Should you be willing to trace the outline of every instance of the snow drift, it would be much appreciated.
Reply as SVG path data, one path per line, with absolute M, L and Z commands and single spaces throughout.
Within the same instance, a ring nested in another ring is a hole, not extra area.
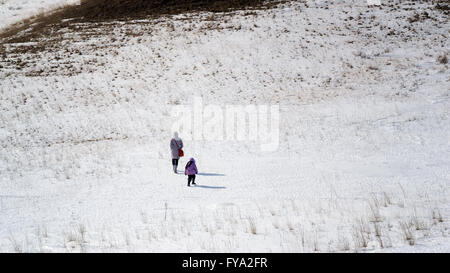
M 394 1 L 378 7 L 368 7 L 365 1 L 293 1 L 269 9 L 243 10 L 222 13 L 196 12 L 129 20 L 63 21 L 47 28 L 47 34 L 24 39 L 28 30 L 3 40 L 0 49 L 0 251 L 16 252 L 75 252 L 154 251 L 288 252 L 449 251 L 450 113 L 448 54 L 448 16 L 431 2 Z M 186 157 L 195 157 L 199 171 L 198 187 L 186 188 L 186 177 L 171 173 L 169 142 L 172 135 L 173 109 L 179 105 L 191 106 L 195 97 L 201 97 L 205 105 L 278 105 L 280 109 L 280 147 L 274 152 L 260 152 L 252 141 L 188 140 L 182 135 Z

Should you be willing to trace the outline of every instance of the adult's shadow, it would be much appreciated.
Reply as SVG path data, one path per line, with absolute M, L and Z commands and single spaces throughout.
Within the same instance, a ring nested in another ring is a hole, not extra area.
M 203 176 L 225 176 L 225 174 L 213 173 L 199 173 L 196 175 Z

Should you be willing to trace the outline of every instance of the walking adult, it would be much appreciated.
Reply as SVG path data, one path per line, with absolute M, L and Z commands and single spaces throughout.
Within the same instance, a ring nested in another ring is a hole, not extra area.
M 178 162 L 179 162 L 180 157 L 184 156 L 184 154 L 182 149 L 183 147 L 183 143 L 177 132 L 175 132 L 174 135 L 175 136 L 171 139 L 170 146 L 172 158 L 172 162 L 173 168 L 174 173 L 177 173 Z

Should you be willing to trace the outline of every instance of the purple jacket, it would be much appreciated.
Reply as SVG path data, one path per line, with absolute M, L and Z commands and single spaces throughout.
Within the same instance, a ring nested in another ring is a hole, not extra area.
M 186 164 L 185 171 L 185 175 L 194 175 L 198 173 L 197 166 L 196 168 L 195 160 L 194 158 L 190 158 L 189 162 Z

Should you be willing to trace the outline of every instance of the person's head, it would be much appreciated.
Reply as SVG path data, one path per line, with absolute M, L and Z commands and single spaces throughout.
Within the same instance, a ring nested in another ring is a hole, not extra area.
M 174 132 L 174 138 L 178 139 L 179 137 L 179 136 L 178 132 Z
M 190 158 L 189 162 L 190 161 L 195 162 L 195 159 L 194 158 Z

